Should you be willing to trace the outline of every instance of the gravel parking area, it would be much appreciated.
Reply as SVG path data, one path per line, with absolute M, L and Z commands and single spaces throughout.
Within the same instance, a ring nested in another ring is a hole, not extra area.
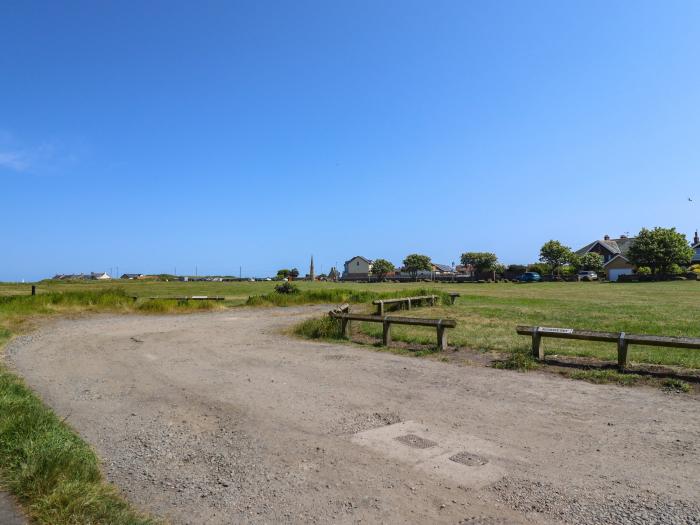
M 139 507 L 178 524 L 221 523 L 538 523 L 700 523 L 700 404 L 695 396 L 572 381 L 547 374 L 521 373 L 404 357 L 351 345 L 307 342 L 284 335 L 284 328 L 328 308 L 308 307 L 279 309 L 240 309 L 184 316 L 101 316 L 52 322 L 33 334 L 10 343 L 8 360 L 49 405 L 94 446 L 103 459 L 105 474 Z

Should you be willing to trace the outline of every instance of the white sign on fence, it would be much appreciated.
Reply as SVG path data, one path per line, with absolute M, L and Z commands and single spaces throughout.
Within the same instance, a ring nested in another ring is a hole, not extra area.
M 573 333 L 573 329 L 560 328 L 548 327 L 538 327 L 538 332 L 545 333 L 558 333 L 569 334 Z

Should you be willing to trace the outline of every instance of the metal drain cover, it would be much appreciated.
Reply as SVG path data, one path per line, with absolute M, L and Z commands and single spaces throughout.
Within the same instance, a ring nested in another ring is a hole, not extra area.
M 487 464 L 488 460 L 484 458 L 477 455 L 466 452 L 461 452 L 450 457 L 449 460 L 458 463 L 468 466 L 481 466 Z
M 433 447 L 437 445 L 437 443 L 433 441 L 423 438 L 413 434 L 407 434 L 394 438 L 398 441 L 406 445 L 414 448 L 425 449 Z

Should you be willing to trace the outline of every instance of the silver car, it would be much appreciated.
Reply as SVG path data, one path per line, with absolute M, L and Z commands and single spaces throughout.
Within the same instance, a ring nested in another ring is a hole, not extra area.
M 596 272 L 594 271 L 581 271 L 579 272 L 578 273 L 578 280 L 581 281 L 591 281 L 598 280 L 598 276 Z

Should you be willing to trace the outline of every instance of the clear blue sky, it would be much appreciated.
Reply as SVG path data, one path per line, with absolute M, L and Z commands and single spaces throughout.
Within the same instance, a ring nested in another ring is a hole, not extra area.
M 443 264 L 457 261 L 462 251 L 495 251 L 504 263 L 533 262 L 543 241 L 554 238 L 576 248 L 605 234 L 636 233 L 642 226 L 675 226 L 689 237 L 700 223 L 700 3 L 695 1 L 508 1 L 376 1 L 322 2 L 1 2 L 0 7 L 0 158 L 1 218 L 0 280 L 38 279 L 60 272 L 100 271 L 119 266 L 120 272 L 164 272 L 220 274 L 266 275 L 293 265 L 305 272 L 313 252 L 318 272 L 358 254 L 400 262 L 407 253 L 422 252 Z

